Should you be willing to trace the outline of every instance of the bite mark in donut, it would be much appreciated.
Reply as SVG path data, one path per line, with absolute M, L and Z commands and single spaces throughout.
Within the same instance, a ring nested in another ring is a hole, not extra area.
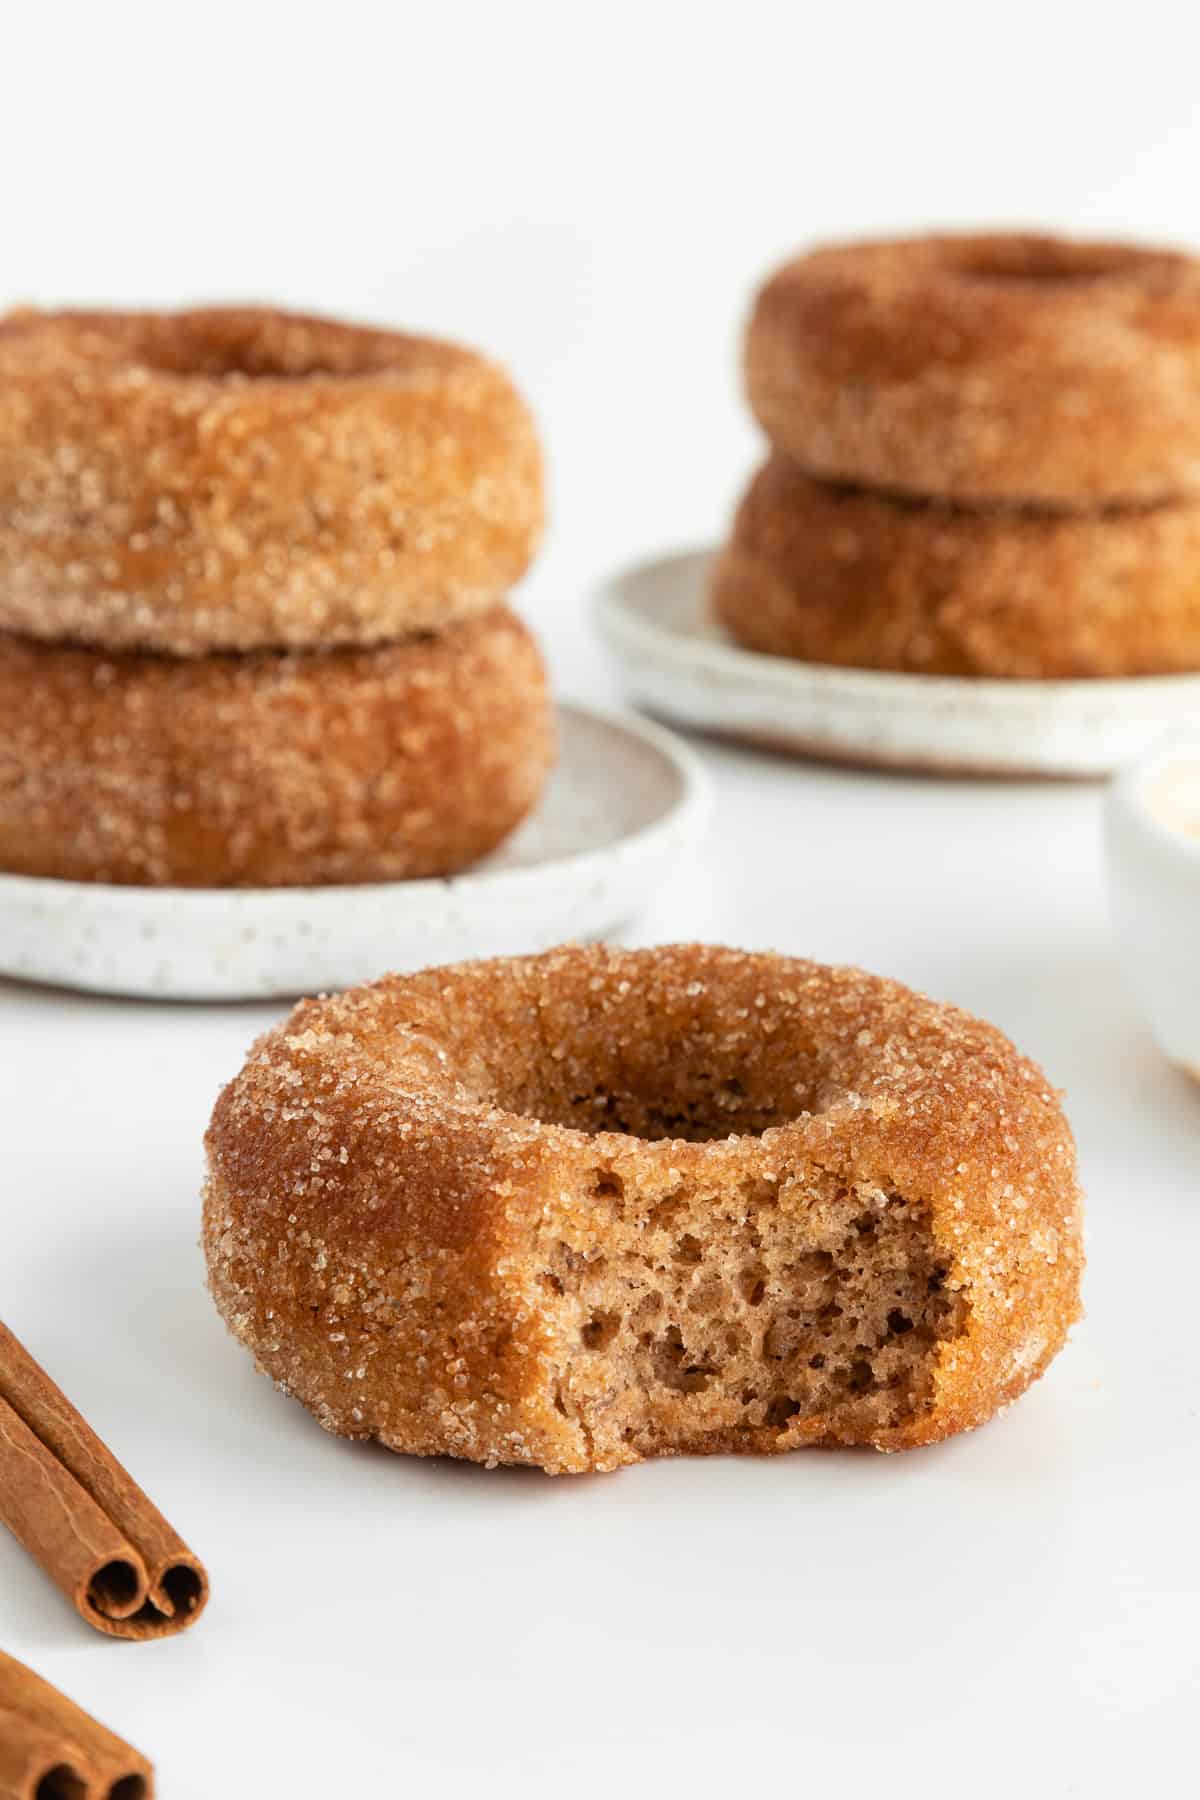
M 1079 1195 L 1070 1131 L 1043 1075 L 990 1026 L 863 972 L 695 945 L 627 952 L 591 947 L 427 971 L 303 1005 L 262 1041 L 219 1100 L 209 1132 L 204 1241 L 216 1305 L 263 1369 L 332 1431 L 409 1452 L 538 1465 L 553 1472 L 612 1468 L 656 1454 L 781 1451 L 816 1443 L 914 1447 L 981 1423 L 1043 1372 L 1079 1311 Z

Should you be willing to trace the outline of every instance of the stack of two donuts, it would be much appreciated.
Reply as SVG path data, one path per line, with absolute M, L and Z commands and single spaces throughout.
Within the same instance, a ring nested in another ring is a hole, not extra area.
M 538 648 L 504 599 L 530 563 L 542 525 L 542 465 L 533 421 L 505 373 L 475 353 L 438 342 L 248 307 L 169 314 L 16 312 L 0 322 L 0 869 L 28 875 L 140 885 L 269 887 L 443 876 L 468 866 L 500 844 L 536 802 L 553 757 L 552 714 Z
M 932 674 L 1037 679 L 1135 676 L 1200 670 L 1200 262 L 1175 252 L 1020 235 L 936 237 L 820 249 L 779 269 L 758 295 L 746 336 L 745 369 L 749 401 L 772 446 L 742 502 L 714 578 L 714 609 L 737 640 L 754 650 L 826 664 Z

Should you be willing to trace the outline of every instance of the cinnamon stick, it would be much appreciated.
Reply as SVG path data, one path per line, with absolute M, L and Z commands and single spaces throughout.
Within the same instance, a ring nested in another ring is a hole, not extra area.
M 81 1800 L 88 1790 L 81 1759 L 76 1746 L 31 1724 L 20 1714 L 0 1708 L 0 1800 Z
M 155 1786 L 151 1763 L 26 1666 L 0 1652 L 0 1800 L 152 1800 Z
M 0 1323 L 0 1519 L 65 1594 L 88 1624 L 115 1637 L 142 1639 L 168 1635 L 194 1622 L 208 1599 L 207 1572 L 110 1451 L 10 1331 Z

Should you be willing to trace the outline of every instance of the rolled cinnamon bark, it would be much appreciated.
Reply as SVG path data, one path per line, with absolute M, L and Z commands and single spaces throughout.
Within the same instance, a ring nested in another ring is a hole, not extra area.
M 7 1328 L 0 1323 L 0 1518 L 92 1626 L 115 1637 L 142 1639 L 170 1634 L 191 1624 L 206 1604 L 209 1581 L 202 1565 L 73 1406 Z
M 26 1666 L 0 1652 L 0 1800 L 154 1800 L 153 1766 L 140 1754 Z
M 89 1789 L 76 1746 L 33 1724 L 21 1714 L 0 1707 L 0 1800 L 89 1800 Z

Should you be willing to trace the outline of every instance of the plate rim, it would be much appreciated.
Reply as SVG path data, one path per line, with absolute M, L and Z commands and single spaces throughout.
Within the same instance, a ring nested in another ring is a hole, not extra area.
M 711 565 L 720 545 L 699 545 L 656 553 L 621 567 L 603 581 L 593 594 L 593 617 L 604 640 L 619 653 L 634 641 L 670 658 L 679 668 L 682 648 L 690 668 L 728 679 L 734 675 L 760 692 L 771 684 L 791 693 L 809 695 L 817 686 L 868 701 L 911 704 L 917 701 L 985 701 L 994 713 L 1004 701 L 1015 707 L 1077 703 L 1089 698 L 1101 705 L 1138 702 L 1142 706 L 1154 695 L 1200 699 L 1200 671 L 1142 676 L 1044 679 L 955 676 L 853 668 L 770 655 L 737 644 L 690 636 L 659 624 L 628 598 L 626 590 L 632 581 L 695 565 L 698 571 Z

